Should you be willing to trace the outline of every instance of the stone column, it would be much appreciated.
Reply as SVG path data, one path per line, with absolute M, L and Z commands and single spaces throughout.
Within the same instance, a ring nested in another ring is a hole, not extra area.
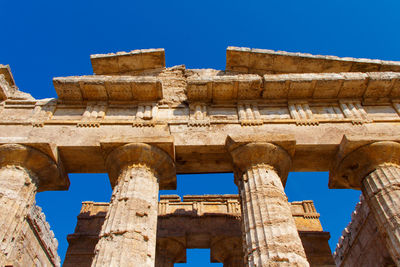
M 9 265 L 13 265 L 15 260 L 14 255 L 19 245 L 17 241 L 24 224 L 25 219 L 35 202 L 35 196 L 37 191 L 52 189 L 52 186 L 57 187 L 56 182 L 61 176 L 61 172 L 54 161 L 44 153 L 31 147 L 15 144 L 0 145 L 0 266 Z M 68 189 L 68 179 L 65 185 Z
M 242 243 L 245 248 L 245 263 L 249 266 L 309 266 L 305 254 L 291 211 L 287 198 L 284 191 L 282 180 L 285 181 L 291 164 L 291 158 L 285 149 L 277 145 L 269 143 L 248 143 L 229 150 L 233 159 L 234 166 L 238 169 L 235 182 L 238 184 L 241 201 L 242 213 L 242 222 L 245 233 L 245 239 Z
M 243 254 L 242 239 L 239 237 L 222 237 L 220 238 L 214 238 L 211 243 L 210 253 L 211 255 L 211 262 L 222 262 L 224 267 L 244 267 Z
M 377 223 L 379 231 L 385 239 L 386 245 L 395 263 L 400 267 L 400 143 L 389 141 L 379 141 L 359 147 L 346 155 L 337 165 L 336 169 L 331 172 L 330 183 L 334 180 L 342 180 L 346 182 L 348 187 L 361 190 Z
M 157 212 L 159 185 L 160 179 L 175 179 L 175 169 L 173 161 L 167 153 L 157 147 L 141 143 L 126 144 L 115 149 L 107 156 L 106 163 L 112 185 L 115 184 L 112 195 L 109 208 L 100 234 L 100 238 L 95 250 L 95 256 L 92 266 L 154 266 L 155 259 L 157 220 Z
M 186 248 L 183 243 L 179 241 L 172 238 L 157 238 L 156 252 L 155 267 L 174 267 L 174 263 L 186 263 Z

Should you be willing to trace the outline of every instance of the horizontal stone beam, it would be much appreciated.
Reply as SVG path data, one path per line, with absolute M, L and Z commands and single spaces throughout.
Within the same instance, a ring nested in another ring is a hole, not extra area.
M 202 77 L 188 77 L 187 96 L 189 101 L 210 101 L 215 102 L 250 99 L 259 99 L 261 94 L 262 86 L 262 80 L 260 76 L 256 75 L 237 75 L 233 76 L 228 75 L 224 76 L 213 76 L 204 78 Z
M 366 73 L 356 72 L 348 72 L 346 73 L 321 73 L 293 74 L 286 74 L 274 75 L 270 74 L 264 75 L 264 87 L 262 95 L 263 99 L 273 100 L 284 99 L 344 99 L 348 98 L 359 99 L 373 99 L 396 98 L 400 97 L 400 73 L 390 72 L 370 72 Z
M 341 73 L 314 73 L 280 74 L 267 74 L 263 76 L 263 80 L 259 75 L 249 74 L 229 75 L 201 77 L 195 76 L 188 78 L 187 95 L 189 101 L 216 102 L 236 102 L 242 100 L 255 100 L 259 99 L 273 101 L 303 100 L 354 99 L 378 100 L 400 98 L 400 72 L 370 72 L 366 73 L 356 72 L 343 72 Z
M 73 76 L 69 77 L 60 77 L 52 79 L 59 99 L 63 101 L 155 101 L 162 98 L 162 87 L 161 82 L 157 77 L 117 76 Z
M 165 53 L 164 49 L 143 49 L 141 50 L 134 50 L 130 52 L 122 52 L 106 54 L 99 54 L 91 55 L 91 60 L 93 71 L 94 73 L 99 75 L 108 74 L 122 74 L 143 72 L 144 71 L 161 69 L 165 67 Z
M 178 195 L 160 195 L 160 200 L 158 206 L 158 217 L 179 216 L 185 216 L 204 217 L 216 215 L 221 216 L 227 216 L 240 217 L 241 215 L 239 196 L 235 194 L 230 194 L 226 195 L 185 195 L 182 200 Z M 323 231 L 322 227 L 319 220 L 320 215 L 316 210 L 313 201 L 309 200 L 302 201 L 290 202 L 292 214 L 295 220 L 298 231 Z M 82 203 L 82 206 L 79 218 L 85 218 L 98 215 L 105 216 L 109 206 L 109 203 L 87 201 Z
M 279 73 L 321 73 L 344 72 L 368 72 L 389 71 L 400 72 L 400 62 L 369 59 L 361 59 L 345 57 L 343 58 L 332 56 L 313 55 L 304 53 L 293 53 L 281 51 L 277 51 L 262 49 L 255 49 L 239 47 L 227 47 L 227 53 L 226 70 L 242 73 L 270 74 Z

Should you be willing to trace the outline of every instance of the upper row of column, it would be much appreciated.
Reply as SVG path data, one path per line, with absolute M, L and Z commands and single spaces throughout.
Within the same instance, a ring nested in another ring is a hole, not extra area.
M 284 190 L 284 187 L 294 153 L 295 141 L 276 138 L 241 141 L 228 137 L 226 146 L 232 159 L 236 183 L 238 187 L 241 201 L 244 257 L 243 262 L 246 266 L 309 266 Z M 142 143 L 130 143 L 113 148 L 104 156 L 113 190 L 109 208 L 101 231 L 92 266 L 163 266 L 173 266 L 172 258 L 169 262 L 156 260 L 157 205 L 160 184 L 170 184 L 176 177 L 175 165 L 171 155 L 158 146 Z M 330 181 L 346 181 L 349 187 L 361 189 L 376 219 L 379 230 L 385 238 L 387 247 L 394 261 L 400 266 L 400 143 L 393 141 L 378 141 L 360 145 L 349 151 L 339 148 L 337 159 L 332 168 Z M 65 173 L 56 160 L 43 150 L 20 144 L 0 145 L 0 265 L 12 264 L 18 247 L 17 238 L 21 230 L 22 224 L 35 200 L 36 191 L 60 189 L 60 184 L 67 186 Z

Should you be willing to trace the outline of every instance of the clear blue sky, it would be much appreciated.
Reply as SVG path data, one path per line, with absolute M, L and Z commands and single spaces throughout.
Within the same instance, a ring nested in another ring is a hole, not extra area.
M 17 84 L 21 90 L 31 93 L 36 98 L 56 97 L 52 82 L 53 77 L 62 76 L 92 74 L 89 54 L 123 51 L 145 48 L 166 48 L 166 66 L 184 64 L 189 68 L 206 68 L 225 69 L 225 50 L 228 45 L 342 56 L 373 58 L 400 61 L 400 1 L 346 1 L 342 0 L 332 1 L 217 1 L 106 1 L 98 0 L 40 1 L 10 1 L 0 0 L 0 6 L 2 22 L 0 42 L 0 64 L 10 64 Z M 37 194 L 37 202 L 43 208 L 59 242 L 59 254 L 63 259 L 67 246 L 66 235 L 73 232 L 82 200 L 109 201 L 111 191 L 106 174 L 72 174 L 70 191 L 64 192 L 46 192 Z M 350 215 L 358 199 L 359 192 L 350 190 L 327 190 L 328 173 L 291 173 L 288 180 L 286 191 L 290 201 L 312 199 L 321 215 L 321 221 L 325 230 L 331 232 L 331 248 L 333 249 L 343 229 L 350 220 Z M 220 175 L 178 176 L 178 191 L 160 193 L 194 194 L 233 193 L 237 191 L 231 174 Z M 177 264 L 177 266 L 208 266 L 209 256 L 208 251 L 189 251 L 187 264 Z

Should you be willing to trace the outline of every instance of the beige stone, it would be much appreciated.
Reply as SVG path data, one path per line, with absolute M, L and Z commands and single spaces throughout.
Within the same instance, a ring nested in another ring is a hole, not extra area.
M 216 195 L 184 196 L 183 199 L 175 195 L 161 195 L 158 207 L 156 266 L 165 264 L 170 267 L 171 262 L 180 263 L 186 262 L 185 250 L 192 248 L 211 248 L 211 262 L 221 262 L 225 264 L 239 264 L 237 253 L 242 250 L 240 216 L 241 218 L 240 203 L 238 195 Z M 83 267 L 91 265 L 94 249 L 99 238 L 100 230 L 110 203 L 84 202 L 78 218 L 78 222 L 74 233 L 68 236 L 69 245 L 64 266 L 76 266 Z M 323 231 L 319 219 L 319 215 L 316 211 L 312 201 L 298 201 L 290 203 L 292 214 L 309 262 L 313 266 L 334 266 L 333 261 L 328 243 L 329 233 Z
M 209 197 L 206 202 L 229 203 L 225 205 L 210 205 L 190 197 L 183 201 L 162 199 L 158 210 L 160 238 L 158 243 L 160 247 L 172 242 L 174 248 L 160 260 L 166 264 L 183 259 L 178 244 L 186 246 L 213 247 L 214 259 L 231 264 L 230 250 L 215 249 L 241 236 L 245 242 L 245 264 L 267 265 L 270 260 L 276 265 L 292 265 L 325 264 L 325 256 L 329 234 L 321 234 L 316 212 L 308 202 L 289 206 L 283 189 L 289 171 L 330 171 L 329 187 L 361 189 L 383 239 L 394 262 L 398 262 L 398 183 L 400 115 L 400 62 L 346 58 L 256 49 L 228 47 L 226 70 L 188 69 L 183 65 L 166 68 L 163 48 L 90 56 L 95 75 L 60 77 L 53 79 L 58 98 L 36 100 L 16 87 L 9 66 L 0 65 L 0 159 L 1 167 L 3 191 L 16 189 L 2 200 L 1 210 L 14 212 L 9 226 L 14 229 L 5 233 L 3 259 L 10 256 L 8 240 L 17 240 L 24 228 L 22 218 L 30 211 L 20 203 L 33 204 L 35 191 L 68 189 L 67 173 L 108 173 L 114 192 L 103 230 L 91 233 L 93 240 L 85 239 L 75 250 L 85 250 L 85 246 L 94 248 L 99 236 L 95 265 L 130 264 L 145 266 L 154 264 L 156 247 L 157 199 L 158 189 L 176 189 L 175 174 L 234 172 L 241 196 L 241 217 L 238 202 L 222 197 Z M 201 232 L 186 237 L 168 235 L 168 231 L 174 231 L 177 220 L 199 227 L 204 220 L 217 226 L 229 223 L 236 226 L 219 234 L 216 240 Z M 289 212 L 294 206 L 306 210 L 311 219 L 293 219 Z M 177 212 L 194 218 L 169 217 L 167 210 L 175 207 Z M 69 263 L 91 262 L 92 252 Z M 310 233 L 296 231 L 296 227 L 314 227 Z M 213 212 L 222 214 L 213 219 L 200 217 Z M 70 243 L 78 244 L 79 237 L 70 235 Z M 237 234 L 240 229 L 239 218 L 243 218 L 243 235 Z M 137 251 L 137 257 L 132 257 L 131 251 Z M 99 217 L 95 225 L 102 225 Z
M 21 259 L 17 258 L 24 256 L 14 250 L 19 250 L 19 237 L 26 223 L 26 218 L 33 207 L 34 207 L 36 191 L 64 189 L 68 188 L 69 183 L 68 178 L 63 177 L 63 173 L 52 159 L 44 153 L 34 148 L 26 146 L 14 144 L 5 144 L 0 146 L 0 224 L 0 265 L 10 264 L 15 264 Z
M 246 144 L 233 148 L 228 140 L 228 149 L 232 156 L 234 165 L 238 170 L 235 176 L 241 198 L 242 215 L 242 227 L 244 234 L 243 246 L 245 247 L 245 264 L 252 266 L 309 266 L 302 244 L 296 229 L 295 223 L 291 215 L 290 207 L 281 181 L 285 181 L 291 164 L 291 158 L 287 151 L 281 147 L 272 143 L 256 142 Z
M 96 247 L 96 253 L 92 266 L 154 266 L 155 260 L 157 220 L 157 205 L 159 182 L 164 179 L 174 179 L 175 175 L 174 163 L 167 153 L 156 147 L 141 143 L 131 143 L 114 149 L 107 156 L 106 162 L 110 176 L 111 184 L 115 185 L 112 196 L 110 206 L 100 233 L 100 239 Z
M 398 210 L 400 203 L 400 192 L 397 185 L 400 183 L 400 143 L 393 141 L 389 141 L 390 137 L 386 137 L 387 141 L 371 140 L 365 145 L 366 140 L 359 140 L 352 144 L 351 139 L 344 139 L 340 150 L 339 151 L 338 161 L 331 173 L 330 181 L 330 185 L 338 185 L 341 187 L 360 188 L 376 221 L 378 228 L 385 240 L 386 245 L 396 265 L 400 265 L 400 224 Z

